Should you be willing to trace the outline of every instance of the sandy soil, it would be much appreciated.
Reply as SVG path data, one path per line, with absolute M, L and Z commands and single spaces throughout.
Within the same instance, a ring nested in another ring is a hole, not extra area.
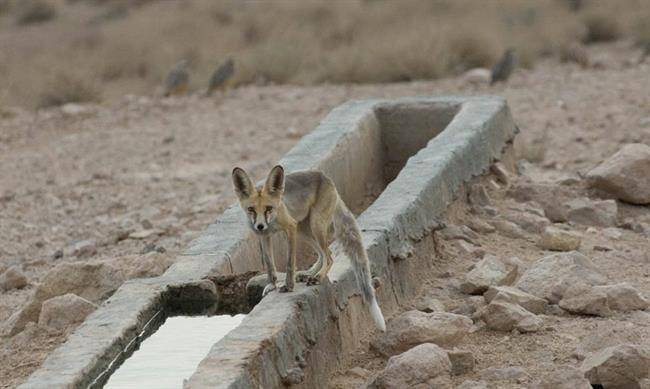
M 146 97 L 128 96 L 113 104 L 83 106 L 82 112 L 66 113 L 59 109 L 30 112 L 8 108 L 0 108 L 0 266 L 18 265 L 31 280 L 28 288 L 0 293 L 0 323 L 21 307 L 39 280 L 60 261 L 75 260 L 70 248 L 77 240 L 95 240 L 98 252 L 90 259 L 103 260 L 141 252 L 153 243 L 172 258 L 233 200 L 228 173 L 234 165 L 240 165 L 259 177 L 335 106 L 351 98 L 452 94 L 498 94 L 506 97 L 522 132 L 517 146 L 524 151 L 530 143 L 546 148 L 545 156 L 528 169 L 528 179 L 551 180 L 584 172 L 628 142 L 650 143 L 650 63 L 635 64 L 638 53 L 627 41 L 601 46 L 590 46 L 590 54 L 602 64 L 602 68 L 583 70 L 572 64 L 562 64 L 550 59 L 540 62 L 535 69 L 517 71 L 506 85 L 471 86 L 460 78 L 386 85 L 300 87 L 282 86 L 240 88 L 209 99 L 194 96 L 162 100 Z M 471 335 L 462 346 L 475 352 L 478 370 L 490 366 L 522 365 L 533 376 L 547 373 L 564 364 L 576 364 L 569 356 L 581 336 L 602 328 L 618 328 L 650 337 L 648 314 L 621 314 L 607 319 L 554 316 L 545 319 L 553 330 L 531 335 L 505 335 L 481 330 Z M 629 281 L 650 297 L 650 246 L 648 238 L 627 229 L 619 240 L 613 241 L 598 230 L 587 235 L 581 250 L 615 281 Z M 32 325 L 26 331 L 11 338 L 0 339 L 0 388 L 11 388 L 22 382 L 67 335 Z M 477 241 L 489 254 L 518 256 L 529 263 L 545 254 L 534 245 L 534 236 L 518 240 L 491 233 Z M 463 300 L 454 283 L 471 263 L 469 257 L 456 261 L 453 249 L 443 259 L 452 278 L 431 279 L 431 286 L 450 307 Z M 375 373 L 386 362 L 367 349 L 360 350 L 355 363 Z M 515 204 L 503 190 L 492 190 L 493 205 L 502 212 Z M 143 240 L 115 238 L 125 233 L 152 227 L 161 233 Z M 623 214 L 650 222 L 649 207 L 623 207 Z M 349 387 L 364 382 L 343 372 L 335 377 L 333 387 Z M 614 251 L 594 252 L 594 243 L 611 245 Z M 462 212 L 451 220 L 461 224 L 472 215 Z M 571 188 L 578 195 L 586 190 L 577 184 Z M 62 259 L 53 259 L 57 249 L 65 252 Z

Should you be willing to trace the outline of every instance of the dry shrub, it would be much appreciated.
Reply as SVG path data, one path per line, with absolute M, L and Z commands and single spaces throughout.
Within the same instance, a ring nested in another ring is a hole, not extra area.
M 585 43 L 605 42 L 618 39 L 621 35 L 621 31 L 622 29 L 618 21 L 610 14 L 600 11 L 593 11 L 584 16 L 584 21 L 587 31 L 585 39 Z
M 38 107 L 42 108 L 54 106 L 59 106 L 68 103 L 97 102 L 101 100 L 101 93 L 98 87 L 94 84 L 88 81 L 87 78 L 77 76 L 67 73 L 61 73 L 49 82 L 38 98 Z
M 37 0 L 22 0 L 18 5 L 16 20 L 19 25 L 25 25 L 45 22 L 53 19 L 56 15 L 56 10 L 54 6 L 48 2 Z

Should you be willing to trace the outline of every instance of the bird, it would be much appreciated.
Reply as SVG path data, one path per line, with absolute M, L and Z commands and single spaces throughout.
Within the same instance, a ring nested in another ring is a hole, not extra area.
M 219 89 L 226 88 L 231 80 L 234 73 L 234 60 L 231 58 L 227 58 L 214 72 L 210 78 L 206 95 L 209 96 L 216 90 Z
M 506 51 L 500 61 L 493 66 L 491 70 L 491 85 L 499 81 L 505 81 L 509 78 L 516 66 L 517 60 L 515 55 L 515 51 L 512 47 L 506 50 Z
M 166 97 L 173 95 L 179 95 L 184 94 L 188 91 L 189 85 L 189 76 L 188 69 L 189 62 L 185 59 L 180 61 L 170 70 L 168 74 L 165 82 L 164 95 Z

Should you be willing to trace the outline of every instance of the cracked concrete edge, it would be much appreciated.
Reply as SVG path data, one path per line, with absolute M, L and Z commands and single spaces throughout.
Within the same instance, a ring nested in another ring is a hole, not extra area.
M 453 177 L 438 177 L 449 180 L 451 188 L 441 188 L 431 184 L 430 188 L 418 186 L 426 198 L 434 199 L 434 206 L 421 204 L 410 210 L 405 199 L 416 200 L 419 196 L 409 191 L 407 196 L 399 191 L 398 180 L 407 180 L 398 178 L 386 188 L 398 193 L 397 203 L 389 204 L 390 196 L 382 194 L 370 212 L 365 212 L 359 221 L 363 229 L 385 229 L 388 221 L 393 224 L 389 234 L 379 233 L 381 242 L 374 241 L 370 247 L 388 247 L 389 255 L 406 257 L 411 250 L 409 240 L 424 236 L 434 223 L 428 217 L 418 216 L 418 207 L 425 206 L 427 215 L 444 210 L 445 203 L 453 197 L 454 187 L 485 169 L 510 137 L 516 132 L 506 104 L 502 98 L 489 96 L 485 97 L 421 97 L 390 100 L 373 100 L 351 101 L 334 109 L 313 132 L 305 136 L 281 161 L 287 171 L 318 168 L 334 174 L 343 174 L 336 153 L 339 146 L 355 136 L 355 132 L 377 128 L 376 108 L 381 107 L 417 104 L 458 106 L 461 110 L 448 127 L 413 158 L 407 165 L 432 163 L 439 174 L 446 172 Z M 161 308 L 160 296 L 169 285 L 186 283 L 204 278 L 211 274 L 228 274 L 260 269 L 257 247 L 241 218 L 241 211 L 234 205 L 226 210 L 201 236 L 191 243 L 179 261 L 160 277 L 147 280 L 134 280 L 126 283 L 73 333 L 66 342 L 52 353 L 43 364 L 20 388 L 66 388 L 84 387 L 100 372 Z M 354 291 L 344 268 L 340 262 L 333 271 L 341 274 L 339 283 L 348 287 L 334 288 L 337 304 L 345 307 Z M 428 155 L 432 143 L 447 148 L 446 156 L 455 162 L 450 172 L 444 169 L 445 161 Z M 479 147 L 480 161 L 461 164 L 454 155 Z M 388 266 L 384 263 L 372 263 L 376 272 L 383 274 Z M 406 183 L 420 179 L 421 175 L 414 171 Z M 266 299 L 255 310 L 260 310 L 267 306 Z M 470 134 L 475 131 L 481 134 L 478 140 Z M 446 138 L 444 142 L 435 142 L 442 134 Z M 444 135 L 451 132 L 458 132 L 459 136 Z M 462 175 L 453 178 L 454 170 Z M 243 330 L 247 326 L 239 326 L 236 332 Z M 390 214 L 395 215 L 391 220 L 385 218 Z

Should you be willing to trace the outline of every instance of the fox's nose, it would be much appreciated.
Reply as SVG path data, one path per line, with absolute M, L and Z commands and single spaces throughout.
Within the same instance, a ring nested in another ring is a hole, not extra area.
M 256 228 L 259 231 L 263 231 L 265 227 L 264 226 L 263 224 L 258 224 L 257 223 Z

